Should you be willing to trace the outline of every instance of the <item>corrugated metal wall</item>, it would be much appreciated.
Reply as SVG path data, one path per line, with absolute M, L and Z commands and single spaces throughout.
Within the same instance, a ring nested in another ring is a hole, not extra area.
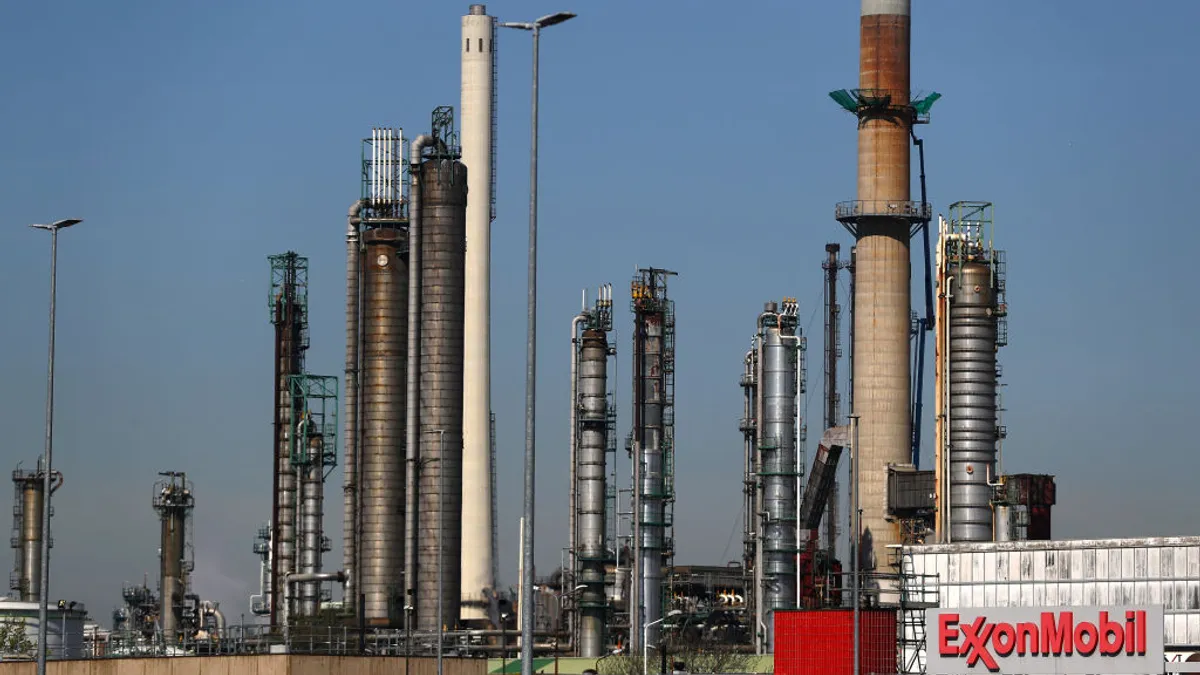
M 1168 651 L 1200 651 L 1189 648 L 1200 646 L 1200 537 L 1008 542 L 932 545 L 905 547 L 905 571 L 917 575 L 929 575 L 924 581 L 937 584 L 937 595 L 940 607 L 1023 607 L 1151 604 L 1164 606 L 1165 638 Z M 923 638 L 914 616 L 905 622 L 906 641 L 914 642 Z M 914 654 L 905 654 L 903 664 L 911 664 Z

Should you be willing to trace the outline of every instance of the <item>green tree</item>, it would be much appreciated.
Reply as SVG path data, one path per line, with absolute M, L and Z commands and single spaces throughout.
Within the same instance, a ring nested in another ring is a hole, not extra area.
M 12 619 L 0 620 L 0 657 L 7 658 L 30 658 L 34 656 L 35 643 L 29 639 L 27 634 L 25 620 L 21 619 Z

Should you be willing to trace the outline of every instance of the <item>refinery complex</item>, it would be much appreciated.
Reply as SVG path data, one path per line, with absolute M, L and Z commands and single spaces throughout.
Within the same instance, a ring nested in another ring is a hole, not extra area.
M 474 4 L 461 19 L 461 100 L 422 119 L 362 130 L 360 193 L 346 195 L 346 221 L 329 225 L 329 246 L 345 246 L 345 367 L 341 373 L 308 370 L 310 281 L 304 252 L 263 252 L 272 343 L 256 347 L 272 362 L 272 437 L 255 440 L 247 466 L 271 486 L 270 509 L 247 534 L 245 567 L 258 566 L 260 587 L 243 608 L 220 607 L 194 582 L 193 517 L 207 487 L 164 465 L 145 504 L 159 519 L 157 577 L 123 588 L 110 620 L 69 601 L 50 606 L 47 649 L 51 659 L 304 653 L 474 659 L 509 673 L 529 639 L 537 659 L 564 659 L 561 673 L 623 673 L 613 663 L 626 658 L 655 673 L 686 655 L 726 653 L 725 672 L 850 673 L 851 649 L 864 673 L 959 672 L 927 648 L 946 611 L 1130 607 L 1129 631 L 1148 619 L 1168 661 L 1200 654 L 1200 537 L 1055 541 L 1056 477 L 999 462 L 1006 433 L 1000 393 L 1008 314 L 1004 230 L 988 201 L 949 198 L 936 209 L 926 189 L 923 137 L 940 93 L 915 93 L 910 86 L 911 0 L 861 0 L 859 82 L 828 95 L 857 129 L 857 191 L 830 205 L 828 245 L 800 256 L 824 275 L 822 307 L 802 307 L 788 287 L 746 309 L 749 348 L 724 354 L 730 383 L 742 391 L 742 410 L 703 410 L 740 432 L 742 475 L 726 482 L 741 498 L 741 548 L 736 561 L 676 560 L 676 468 L 689 454 L 675 443 L 675 379 L 697 365 L 676 361 L 676 304 L 670 291 L 688 283 L 685 273 L 639 264 L 631 277 L 596 278 L 575 316 L 561 316 L 546 332 L 558 341 L 571 323 L 569 381 L 543 397 L 569 395 L 569 448 L 537 449 L 569 455 L 569 502 L 537 507 L 568 511 L 568 542 L 537 540 L 538 550 L 565 550 L 558 570 L 537 570 L 533 588 L 513 592 L 499 579 L 497 501 L 521 498 L 518 489 L 497 490 L 492 360 L 518 358 L 492 349 L 491 228 L 496 216 L 496 17 Z M 41 589 L 44 500 L 64 485 L 64 473 L 31 455 L 14 469 L 13 571 L 0 620 L 20 619 L 34 637 Z M 628 337 L 614 333 L 618 312 L 632 319 Z M 805 334 L 801 313 L 818 313 L 818 329 Z M 922 466 L 920 448 L 932 440 L 934 465 Z M 341 518 L 344 536 L 331 541 L 326 524 Z M 618 417 L 618 396 L 630 412 Z M 521 629 L 532 614 L 532 636 Z

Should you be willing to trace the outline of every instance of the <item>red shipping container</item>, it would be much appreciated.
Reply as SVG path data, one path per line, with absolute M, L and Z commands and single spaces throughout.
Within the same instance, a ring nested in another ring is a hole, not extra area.
M 826 609 L 821 610 L 774 611 L 774 672 L 778 675 L 853 675 L 853 609 Z M 860 613 L 860 673 L 864 675 L 897 673 L 897 614 L 895 610 L 863 609 Z

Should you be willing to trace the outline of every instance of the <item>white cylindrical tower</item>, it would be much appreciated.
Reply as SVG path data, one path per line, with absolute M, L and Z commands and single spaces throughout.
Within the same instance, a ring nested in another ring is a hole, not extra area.
M 492 539 L 493 523 L 491 484 L 490 418 L 490 229 L 493 208 L 494 104 L 494 17 L 488 16 L 484 5 L 476 4 L 462 20 L 461 103 L 460 107 L 461 161 L 467 168 L 468 203 L 466 209 L 466 271 L 465 275 L 463 423 L 461 618 L 463 622 L 482 622 L 488 618 L 486 591 L 494 588 Z

